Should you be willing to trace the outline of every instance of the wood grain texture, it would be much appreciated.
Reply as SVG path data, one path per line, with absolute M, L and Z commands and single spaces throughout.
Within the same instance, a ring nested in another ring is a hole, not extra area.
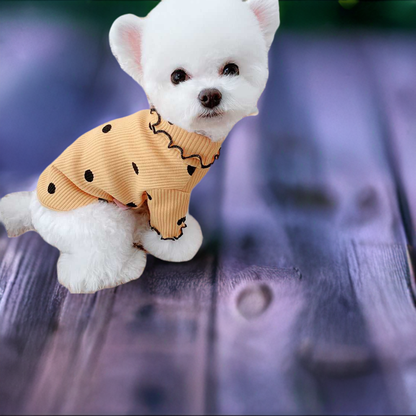
M 416 124 L 413 115 L 416 104 L 416 89 L 415 84 L 416 52 L 413 47 L 416 37 L 413 33 L 408 35 L 372 38 L 362 40 L 362 51 L 374 88 L 374 93 L 377 99 L 376 104 L 383 121 L 382 126 L 384 130 L 384 141 L 389 160 L 391 170 L 396 182 L 396 192 L 401 209 L 402 219 L 407 243 L 414 248 L 416 244 L 416 193 L 414 183 L 416 171 L 415 159 L 416 155 Z M 414 296 L 416 296 L 416 282 L 413 277 L 412 282 Z M 413 255 L 413 268 L 416 264 L 416 259 Z
M 0 380 L 0 394 L 1 412 L 5 414 L 18 412 L 32 382 L 39 362 L 39 358 L 48 339 L 57 328 L 60 305 L 67 293 L 57 283 L 55 270 L 57 257 L 57 252 L 41 240 L 39 236 L 32 234 L 13 241 L 9 243 L 3 256 L 0 268 L 0 314 L 1 318 L 0 333 L 0 372 L 2 376 Z
M 158 413 L 203 413 L 205 405 L 205 376 L 207 360 L 207 343 L 213 267 L 212 255 L 205 253 L 192 263 L 180 265 L 151 261 L 144 276 L 133 284 L 101 292 L 96 295 L 70 295 L 56 281 L 55 267 L 57 252 L 32 233 L 9 244 L 3 259 L 0 277 L 2 297 L 0 303 L 2 322 L 0 336 L 0 370 L 8 377 L 0 377 L 1 414 L 20 413 L 95 414 Z
M 373 267 L 377 272 L 368 272 L 370 280 L 374 282 L 370 290 L 365 291 L 366 303 L 374 306 L 367 312 L 372 318 L 371 325 L 378 348 L 383 356 L 383 361 L 395 378 L 393 383 L 402 393 L 402 411 L 406 413 L 414 413 L 416 408 L 416 399 L 413 393 L 415 386 L 415 369 L 416 355 L 412 347 L 416 333 L 414 317 L 416 286 L 414 271 L 416 258 L 414 249 L 416 242 L 416 193 L 414 182 L 416 171 L 415 157 L 416 153 L 416 122 L 413 114 L 416 107 L 416 52 L 413 47 L 416 37 L 413 33 L 399 36 L 370 37 L 362 41 L 362 48 L 368 70 L 372 77 L 379 113 L 383 117 L 384 139 L 392 173 L 396 181 L 396 192 L 401 208 L 402 221 L 408 249 L 406 253 L 402 247 L 365 247 L 364 256 L 356 249 L 356 258 L 357 272 L 361 272 L 363 268 L 369 269 L 369 263 L 375 262 Z M 404 268 L 405 257 L 410 259 L 409 270 Z M 384 319 L 381 325 L 375 314 L 376 310 Z M 407 294 L 412 286 L 412 298 Z M 394 260 L 387 264 L 386 259 Z
M 406 262 L 406 251 L 404 247 L 399 245 L 383 245 L 358 243 L 354 242 L 350 251 L 349 268 L 356 290 L 357 296 L 365 317 L 372 341 L 384 373 L 393 408 L 394 414 L 414 414 L 416 402 L 414 396 L 416 377 L 416 352 L 414 348 L 416 340 L 416 318 L 415 309 L 406 279 L 409 272 Z
M 335 413 L 369 413 L 392 412 L 404 408 L 391 397 L 392 375 L 384 373 L 383 360 L 377 354 L 363 309 L 348 267 L 351 240 L 384 244 L 404 243 L 403 228 L 395 195 L 395 185 L 385 153 L 378 113 L 373 108 L 372 86 L 368 82 L 367 69 L 361 60 L 359 38 L 327 39 L 290 36 L 278 39 L 271 63 L 274 76 L 269 83 L 258 124 L 239 130 L 227 151 L 225 194 L 223 208 L 224 249 L 220 256 L 219 292 L 234 293 L 232 276 L 236 270 L 245 273 L 245 266 L 275 267 L 275 279 L 279 282 L 279 268 L 296 268 L 303 278 L 298 283 L 297 297 L 284 296 L 292 306 L 289 317 L 282 313 L 268 315 L 267 332 L 249 339 L 251 348 L 248 354 L 241 345 L 245 336 L 226 329 L 233 326 L 226 314 L 218 312 L 217 320 L 218 340 L 217 344 L 219 412 L 252 413 L 256 408 L 263 412 Z M 245 374 L 256 374 L 257 368 L 262 368 L 263 380 L 270 380 L 260 387 L 256 377 L 240 378 L 236 369 L 244 369 Z M 291 360 L 285 360 L 291 370 L 279 375 L 278 369 L 284 368 L 280 360 L 283 355 L 282 342 L 291 353 Z M 222 309 L 233 308 L 234 296 L 229 294 L 222 299 Z M 281 339 L 278 335 L 288 319 L 291 323 Z M 227 352 L 232 348 L 236 353 L 231 366 Z M 273 386 L 292 386 L 286 391 L 281 388 L 273 395 Z M 260 401 L 255 401 L 256 395 L 266 391 Z M 247 162 L 239 165 L 236 154 Z M 262 358 L 268 366 L 262 367 Z
M 412 188 L 414 147 L 412 114 L 406 103 L 415 101 L 413 38 L 399 37 L 386 42 L 381 36 L 320 36 L 285 34 L 278 36 L 270 57 L 271 76 L 258 117 L 242 121 L 224 145 L 221 159 L 193 194 L 191 211 L 204 227 L 205 245 L 195 260 L 184 264 L 169 264 L 150 258 L 145 274 L 138 281 L 93 295 L 70 295 L 57 283 L 55 267 L 58 253 L 33 233 L 11 241 L 0 231 L 0 414 L 36 413 L 77 414 L 283 414 L 292 413 L 353 414 L 415 413 L 416 359 L 413 346 L 416 340 L 416 313 L 409 288 L 410 271 L 406 255 L 408 240 L 406 226 L 397 192 L 400 179 L 412 213 L 416 193 Z M 106 63 L 102 74 L 90 91 L 92 97 L 100 97 L 106 77 L 117 77 L 119 69 Z M 133 101 L 134 92 L 124 88 L 116 100 Z M 400 177 L 393 171 L 388 139 L 395 150 L 394 156 Z M 386 122 L 390 132 L 386 139 Z
M 59 331 L 47 346 L 26 409 L 28 411 L 55 413 L 110 413 L 114 414 L 181 413 L 202 413 L 204 406 L 204 380 L 207 333 L 211 293 L 209 289 L 212 277 L 212 261 L 205 257 L 188 265 L 174 267 L 160 262 L 151 264 L 143 277 L 135 284 L 100 293 L 95 296 L 68 296 L 62 308 Z

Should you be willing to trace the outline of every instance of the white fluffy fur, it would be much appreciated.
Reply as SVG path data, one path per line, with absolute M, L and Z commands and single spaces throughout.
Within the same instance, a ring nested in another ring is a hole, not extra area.
M 203 134 L 215 141 L 222 140 L 242 117 L 257 114 L 257 103 L 265 87 L 268 76 L 268 51 L 279 23 L 279 11 L 278 0 L 163 0 L 144 20 L 132 15 L 125 15 L 115 21 L 110 32 L 110 46 L 122 69 L 143 86 L 151 105 L 155 106 L 163 118 L 189 131 Z M 73 293 L 91 293 L 139 278 L 146 264 L 146 254 L 132 244 L 142 244 L 148 252 L 163 260 L 176 262 L 191 260 L 202 245 L 202 234 L 198 222 L 188 214 L 187 227 L 178 241 L 165 241 L 150 229 L 147 206 L 138 211 L 123 211 L 114 204 L 99 203 L 68 212 L 55 212 L 41 206 L 34 192 L 9 195 L 0 201 L 0 219 L 5 225 L 9 235 L 13 237 L 34 229 L 49 243 L 61 251 L 58 267 L 58 280 Z M 198 95 L 205 88 L 218 88 L 224 97 L 219 108 L 222 116 L 209 119 L 199 117 L 208 111 L 199 102 Z M 191 78 L 178 86 L 171 83 L 171 73 L 177 69 L 184 69 Z M 221 72 L 224 66 L 232 62 L 240 67 L 240 76 L 223 76 Z
M 33 231 L 32 219 L 29 207 L 32 195 L 32 192 L 22 192 L 20 193 L 10 194 L 0 200 L 0 222 L 4 223 L 9 237 L 17 237 L 28 231 Z
M 162 260 L 173 262 L 183 262 L 191 260 L 195 256 L 202 244 L 203 240 L 202 232 L 199 223 L 192 216 L 188 214 L 186 223 L 188 228 L 183 229 L 183 235 L 180 239 L 175 241 L 169 240 L 161 240 L 157 233 L 150 229 L 145 229 L 141 236 L 141 240 L 143 245 L 149 253 Z
M 142 23 L 143 20 L 132 14 L 128 14 L 117 19 L 113 24 L 111 28 L 109 37 L 111 50 L 118 61 L 122 69 L 127 73 L 131 75 L 136 82 L 141 83 L 142 78 L 141 55 Z
M 235 124 L 244 117 L 257 114 L 257 103 L 265 87 L 268 77 L 268 64 L 267 53 L 276 30 L 279 24 L 279 0 L 251 0 L 247 3 L 240 0 L 164 0 L 144 19 L 131 15 L 122 16 L 116 20 L 110 32 L 110 42 L 112 49 L 122 68 L 137 81 L 141 83 L 151 103 L 163 117 L 188 131 L 199 132 L 217 141 L 226 137 Z M 198 100 L 199 93 L 205 88 L 218 88 L 224 97 L 218 110 L 224 115 L 213 119 L 199 118 L 206 111 Z M 177 86 L 171 83 L 171 73 L 177 69 L 184 69 L 192 79 Z M 220 72 L 225 64 L 234 62 L 240 67 L 240 77 L 223 77 Z
M 67 212 L 58 212 L 47 209 L 40 204 L 34 191 L 30 205 L 33 224 L 37 232 L 50 244 L 56 247 L 62 252 L 58 264 L 58 276 L 60 283 L 73 293 L 92 293 L 102 289 L 109 288 L 134 280 L 140 277 L 146 265 L 146 254 L 133 246 L 134 237 L 137 227 L 143 226 L 140 214 L 132 210 L 123 211 L 114 204 L 98 203 Z
M 266 42 L 267 50 L 271 47 L 276 32 L 280 24 L 280 19 L 279 0 L 248 0 L 247 3 L 256 16 L 258 20 Z

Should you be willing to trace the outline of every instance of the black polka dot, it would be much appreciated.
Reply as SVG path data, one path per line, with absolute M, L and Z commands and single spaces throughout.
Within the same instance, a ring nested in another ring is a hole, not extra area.
M 56 187 L 54 183 L 50 183 L 48 187 L 48 193 L 50 194 L 54 194 L 56 191 Z
M 196 169 L 197 168 L 189 165 L 187 167 L 188 174 L 191 176 L 193 175 Z
M 94 175 L 92 171 L 90 170 L 86 170 L 84 176 L 86 181 L 89 182 L 93 182 L 94 178 Z
M 186 218 L 187 217 L 185 217 L 181 218 L 179 221 L 178 219 L 177 225 L 179 226 L 183 224 L 184 222 L 185 224 Z
M 139 173 L 139 169 L 137 165 L 133 162 L 132 165 L 134 170 L 137 176 Z
M 132 202 L 133 203 L 128 203 L 126 206 L 133 208 L 136 208 L 138 206 Z
M 112 130 L 112 127 L 109 123 L 108 125 L 104 126 L 102 130 L 104 132 L 102 133 L 106 133 L 110 132 L 111 128 Z
M 146 192 L 148 198 L 151 202 L 152 198 L 151 195 Z

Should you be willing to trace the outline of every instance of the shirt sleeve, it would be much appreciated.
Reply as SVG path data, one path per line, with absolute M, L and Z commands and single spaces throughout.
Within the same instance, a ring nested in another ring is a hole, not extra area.
M 186 228 L 186 216 L 188 212 L 190 199 L 190 193 L 175 190 L 157 189 L 146 191 L 147 195 L 149 212 L 150 212 L 150 225 L 154 231 L 155 231 L 165 240 L 177 240 L 183 235 L 183 228 Z

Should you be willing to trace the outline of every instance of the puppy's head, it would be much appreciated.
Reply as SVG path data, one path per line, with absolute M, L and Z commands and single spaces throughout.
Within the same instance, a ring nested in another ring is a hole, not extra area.
M 236 123 L 244 117 L 257 113 L 257 103 L 265 87 L 268 77 L 268 51 L 280 22 L 278 0 L 163 0 L 144 20 L 133 15 L 122 16 L 115 21 L 110 32 L 110 42 L 111 48 L 122 68 L 143 87 L 151 103 L 165 119 L 189 131 L 195 131 L 217 140 L 224 138 Z

